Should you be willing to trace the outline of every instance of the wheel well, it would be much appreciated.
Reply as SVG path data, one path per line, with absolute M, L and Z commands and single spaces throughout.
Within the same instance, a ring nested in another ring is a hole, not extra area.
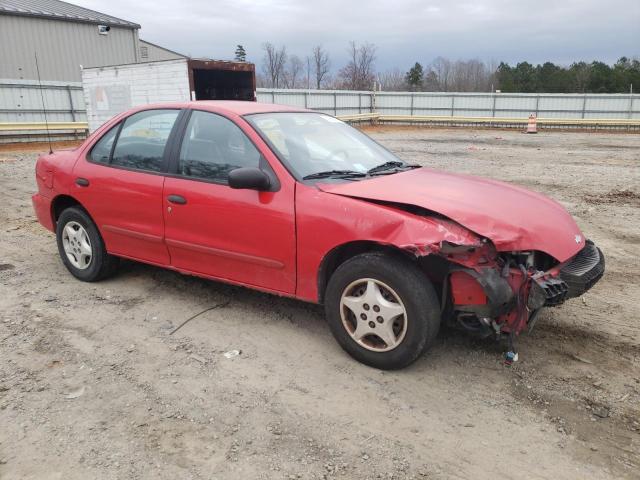
M 357 255 L 368 252 L 385 252 L 395 256 L 402 256 L 405 258 L 413 258 L 411 255 L 394 246 L 382 244 L 371 241 L 354 241 L 336 247 L 326 254 L 320 265 L 318 275 L 318 300 L 321 305 L 323 303 L 325 291 L 330 278 L 337 268 L 343 263 L 349 259 Z
M 78 206 L 84 209 L 80 203 L 74 198 L 70 196 L 66 195 L 60 195 L 56 197 L 52 203 L 52 216 L 53 224 L 55 225 L 62 212 L 68 208 L 74 206 Z

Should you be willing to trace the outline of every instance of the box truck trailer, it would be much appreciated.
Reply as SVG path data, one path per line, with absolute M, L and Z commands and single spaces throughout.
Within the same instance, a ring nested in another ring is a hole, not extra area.
M 184 59 L 84 68 L 82 72 L 82 83 L 90 133 L 115 115 L 134 106 L 159 102 L 198 100 L 234 100 L 255 101 L 256 95 L 255 65 L 251 63 L 192 59 Z

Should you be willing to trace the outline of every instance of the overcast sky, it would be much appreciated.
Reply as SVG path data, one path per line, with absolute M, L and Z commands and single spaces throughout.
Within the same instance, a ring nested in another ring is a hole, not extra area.
M 68 0 L 80 5 L 141 24 L 140 38 L 192 56 L 219 59 L 232 59 L 236 44 L 243 44 L 248 53 L 248 60 L 259 64 L 262 57 L 261 44 L 266 41 L 286 45 L 289 53 L 305 57 L 313 45 L 320 43 L 330 52 L 334 69 L 345 62 L 345 49 L 350 40 L 373 43 L 378 47 L 376 64 L 379 71 L 398 67 L 404 71 L 417 60 L 426 65 L 437 56 L 459 59 L 503 60 L 513 64 L 524 60 L 534 63 L 549 61 L 567 65 L 578 60 L 601 60 L 611 64 L 621 56 L 640 56 L 640 0 L 477 0 L 473 1 L 431 0 L 350 1 L 346 0 L 294 1 L 286 0 L 184 0 L 180 2 L 155 0 Z

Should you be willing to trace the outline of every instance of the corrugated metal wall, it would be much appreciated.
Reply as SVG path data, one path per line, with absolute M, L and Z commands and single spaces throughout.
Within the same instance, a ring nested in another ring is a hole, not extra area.
M 179 59 L 185 57 L 153 44 L 140 39 L 139 41 L 140 47 L 140 62 L 148 62 L 168 60 Z
M 52 122 L 86 122 L 86 115 L 81 82 L 61 82 L 42 81 L 42 92 L 36 80 L 0 80 L 0 123 L 44 122 L 43 105 L 43 98 L 47 113 L 47 121 Z M 0 135 L 0 143 L 5 143 L 13 141 L 26 141 L 41 140 L 41 136 L 46 133 L 42 131 L 14 131 Z M 75 134 L 64 134 L 52 135 L 53 140 L 60 139 L 77 138 Z
M 257 91 L 257 101 L 265 103 L 271 103 L 288 105 L 316 110 L 335 115 L 349 115 L 372 112 L 372 92 L 364 91 L 351 91 L 307 90 L 266 89 L 260 87 Z
M 43 81 L 42 95 L 37 81 L 29 80 L 0 80 L 0 122 L 44 122 L 42 97 L 47 111 L 47 119 L 51 122 L 69 122 L 74 121 L 81 122 L 86 121 L 86 115 L 81 82 L 69 82 L 63 83 L 59 82 Z
M 81 78 L 80 64 L 86 67 L 130 63 L 136 62 L 138 57 L 138 34 L 136 29 L 112 27 L 107 35 L 99 35 L 97 25 L 82 23 L 22 16 L 0 15 L 0 78 L 11 79 L 37 79 L 34 57 L 34 52 L 38 52 L 38 59 L 42 80 L 79 82 Z
M 525 118 L 534 112 L 541 118 L 584 119 L 640 119 L 640 94 L 518 94 L 407 92 L 372 92 L 309 90 L 257 89 L 258 102 L 276 103 L 312 109 L 335 115 L 349 115 L 374 112 L 390 115 L 414 115 L 468 117 L 520 118 Z

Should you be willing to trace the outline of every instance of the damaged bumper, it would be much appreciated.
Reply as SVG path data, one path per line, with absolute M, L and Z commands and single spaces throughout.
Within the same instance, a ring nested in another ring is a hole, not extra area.
M 604 256 L 599 248 L 591 241 L 587 240 L 585 246 L 577 255 L 561 266 L 559 276 L 565 282 L 568 288 L 567 298 L 580 296 L 588 290 L 600 280 L 604 273 L 605 267 L 605 261 Z
M 466 329 L 471 323 L 470 316 L 476 317 L 477 322 L 472 330 L 488 333 L 519 333 L 525 328 L 532 325 L 536 313 L 541 307 L 561 305 L 567 299 L 580 296 L 592 287 L 604 274 L 605 262 L 603 253 L 593 242 L 587 241 L 583 249 L 569 260 L 546 271 L 539 271 L 532 267 L 521 264 L 506 263 L 502 268 L 499 264 L 483 267 L 454 267 L 449 276 L 451 318 Z
M 566 299 L 580 296 L 592 287 L 603 276 L 605 268 L 605 259 L 600 249 L 592 241 L 587 240 L 584 248 L 572 258 L 549 273 L 545 273 L 532 277 L 532 283 L 527 304 L 530 310 L 535 310 L 544 306 L 554 306 L 563 303 Z

